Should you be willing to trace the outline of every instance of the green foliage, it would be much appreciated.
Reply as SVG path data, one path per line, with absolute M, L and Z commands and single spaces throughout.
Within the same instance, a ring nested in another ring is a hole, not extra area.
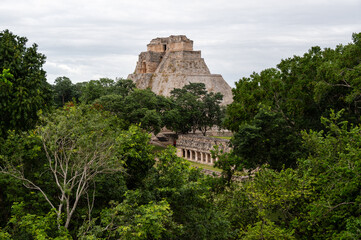
M 9 80 L 13 79 L 14 76 L 11 74 L 9 69 L 3 69 L 2 74 L 0 74 L 0 80 L 3 92 L 4 91 L 8 90 L 7 89 L 7 88 L 11 88 L 13 85 L 13 83 Z
M 353 42 L 345 46 L 340 45 L 333 49 L 327 48 L 322 51 L 320 47 L 313 47 L 301 57 L 297 56 L 283 60 L 277 66 L 278 69 L 268 69 L 263 71 L 259 74 L 255 73 L 248 78 L 244 78 L 239 81 L 233 91 L 234 101 L 227 109 L 227 116 L 224 124 L 233 131 L 237 131 L 240 124 L 250 121 L 256 115 L 259 110 L 259 104 L 271 107 L 275 111 L 279 112 L 288 123 L 288 125 L 294 126 L 297 130 L 304 129 L 312 129 L 319 130 L 322 126 L 319 122 L 320 116 L 328 116 L 330 108 L 337 110 L 345 109 L 345 117 L 353 122 L 359 122 L 359 117 L 360 80 L 361 74 L 360 70 L 361 64 L 360 56 L 361 50 L 360 33 L 353 35 Z
M 114 80 L 107 78 L 101 78 L 98 80 L 92 80 L 82 85 L 80 101 L 87 104 L 91 103 L 95 100 L 103 96 L 113 94 L 122 96 L 123 98 L 135 89 L 135 84 L 131 80 L 123 79 L 118 79 Z
M 100 107 L 105 110 L 109 111 L 117 116 L 124 121 L 124 126 L 128 127 L 132 124 L 139 124 L 144 129 L 150 132 L 154 132 L 156 135 L 160 131 L 163 126 L 163 115 L 166 108 L 170 103 L 166 98 L 162 96 L 158 96 L 149 89 L 144 90 L 138 89 L 134 89 L 126 95 L 119 95 L 114 94 L 102 96 L 94 102 L 95 105 Z
M 333 239 L 350 240 L 354 240 L 359 239 L 359 238 L 361 235 L 361 222 L 360 217 L 354 218 L 353 217 L 348 219 L 347 218 L 346 226 L 346 230 L 345 230 L 340 233 L 333 236 Z
M 301 138 L 287 122 L 280 113 L 264 108 L 260 108 L 259 112 L 254 117 L 252 121 L 248 124 L 244 124 L 240 126 L 238 131 L 234 135 L 231 141 L 233 148 L 233 154 L 237 156 L 240 162 L 235 165 L 237 169 L 245 168 L 248 169 L 254 169 L 264 164 L 268 164 L 271 168 L 280 170 L 284 167 L 295 167 L 297 158 L 302 157 Z
M 121 171 L 123 163 L 121 156 L 117 156 L 116 153 L 118 147 L 117 138 L 119 131 L 114 123 L 115 121 L 113 116 L 109 116 L 106 112 L 100 112 L 87 106 L 81 106 L 77 107 L 64 107 L 64 109 L 59 109 L 46 117 L 42 116 L 43 125 L 38 127 L 34 132 L 29 132 L 29 139 L 32 134 L 36 135 L 36 139 L 40 141 L 41 145 L 35 145 L 32 151 L 21 149 L 17 151 L 4 154 L 4 160 L 0 168 L 1 172 L 22 181 L 27 188 L 36 190 L 49 207 L 55 211 L 57 215 L 57 221 L 60 228 L 60 219 L 64 216 L 64 227 L 68 228 L 71 220 L 80 204 L 81 200 L 90 198 L 88 194 L 97 175 Z M 29 169 L 28 165 L 34 165 L 28 162 L 28 154 L 34 154 L 43 155 L 42 161 L 39 169 Z M 18 139 L 19 142 L 24 141 L 27 137 Z M 29 174 L 26 170 L 32 170 Z
M 108 93 L 109 88 L 114 84 L 114 80 L 106 78 L 102 78 L 98 80 L 92 80 L 86 83 L 83 88 L 82 90 L 82 94 L 80 100 L 83 103 L 87 104 L 91 103 L 102 96 L 107 95 Z
M 135 126 L 131 126 L 128 131 L 123 131 L 117 138 L 117 142 L 119 143 L 119 147 L 117 149 L 117 155 L 122 157 L 125 164 L 125 169 L 126 173 L 125 178 L 128 189 L 133 189 L 142 185 L 142 180 L 146 177 L 148 172 L 153 166 L 155 162 L 153 152 L 153 146 L 149 145 L 150 135 L 146 133 L 141 129 Z
M 143 129 L 156 134 L 165 126 L 177 132 L 187 133 L 191 130 L 195 131 L 199 129 L 205 134 L 208 129 L 215 125 L 220 125 L 224 110 L 219 105 L 222 99 L 222 94 L 207 93 L 204 84 L 192 83 L 181 89 L 173 89 L 173 98 L 167 98 L 162 96 L 158 96 L 149 89 L 135 89 L 129 79 L 116 82 L 107 82 L 107 87 L 103 86 L 101 80 L 98 81 L 90 81 L 86 86 L 82 97 L 82 101 L 87 102 L 93 102 L 96 107 L 102 109 L 109 111 L 117 116 L 124 121 L 124 126 L 129 126 L 132 124 L 139 124 Z M 84 100 L 88 98 L 92 100 Z
M 253 204 L 247 190 L 247 183 L 241 184 L 233 184 L 219 192 L 217 194 L 215 202 L 218 208 L 224 213 L 224 217 L 230 222 L 230 229 L 229 231 L 230 235 L 229 239 L 237 239 L 241 232 L 246 231 L 249 226 L 259 221 L 259 215 L 257 206 Z
M 136 89 L 136 85 L 135 84 L 132 80 L 126 79 L 116 79 L 116 81 L 112 90 L 112 94 L 116 94 L 122 96 L 123 98 L 127 96 Z
M 279 103 L 279 97 L 284 91 L 284 84 L 280 80 L 280 73 L 275 69 L 267 69 L 258 74 L 254 73 L 248 78 L 243 78 L 235 83 L 236 88 L 232 89 L 233 97 L 233 102 L 227 106 L 226 117 L 224 120 L 224 125 L 229 129 L 235 132 L 239 129 L 239 125 L 251 121 L 258 111 L 260 102 L 265 106 L 273 105 L 273 101 Z
M 4 235 L 8 237 L 12 236 L 12 239 L 25 239 L 48 240 L 48 239 L 55 240 L 68 240 L 72 239 L 67 230 L 62 227 L 58 228 L 56 218 L 56 214 L 53 210 L 44 216 L 40 216 L 33 214 L 26 214 L 24 211 L 24 203 L 15 203 L 12 207 L 12 216 L 8 223 L 7 230 L 8 228 L 8 235 Z
M 91 237 L 98 239 L 103 236 L 106 239 L 173 239 L 182 228 L 172 221 L 172 212 L 168 203 L 164 200 L 157 203 L 151 202 L 139 206 L 132 198 L 137 198 L 137 192 L 130 192 L 122 203 L 111 202 L 111 207 L 102 211 L 100 218 L 101 224 L 100 228 L 93 226 L 93 232 L 89 233 L 83 233 L 81 239 L 86 239 Z
M 82 102 L 93 104 L 76 106 L 71 102 L 50 114 L 30 115 L 22 110 L 23 102 L 33 103 L 37 110 L 48 108 L 44 105 L 49 87 L 43 82 L 45 75 L 41 68 L 46 57 L 36 52 L 36 46 L 25 48 L 26 39 L 5 31 L 0 34 L 0 86 L 1 130 L 7 138 L 0 137 L 0 239 L 144 239 L 359 239 L 361 231 L 361 129 L 359 125 L 361 42 L 361 34 L 353 34 L 353 43 L 331 49 L 311 48 L 305 55 L 284 60 L 274 69 L 268 69 L 240 80 L 233 91 L 235 100 L 227 109 L 226 126 L 235 132 L 232 140 L 233 152 L 225 153 L 217 149 L 212 154 L 219 159 L 215 165 L 223 170 L 221 178 L 207 176 L 176 155 L 173 146 L 157 153 L 149 143 L 150 135 L 139 127 L 156 133 L 164 126 L 179 132 L 200 130 L 205 134 L 208 128 L 219 124 L 223 112 L 219 104 L 222 98 L 219 94 L 207 93 L 203 84 L 193 83 L 173 91 L 171 98 L 159 97 L 149 90 L 138 90 L 130 80 L 103 79 L 74 85 L 66 77 L 58 78 L 54 87 L 59 107 L 80 93 Z M 20 122 L 23 116 L 30 116 L 30 120 L 21 126 L 12 123 L 8 111 L 21 109 Z M 245 168 L 257 170 L 249 172 L 248 179 L 236 183 L 232 180 L 237 171 Z M 40 92 L 31 92 L 34 85 Z M 30 131 L 37 120 L 39 125 Z
M 140 89 L 135 89 L 134 91 L 124 98 L 123 105 L 123 109 L 122 118 L 130 123 L 135 124 L 141 124 L 141 127 L 151 132 L 158 133 L 163 126 L 162 118 L 162 114 L 164 107 L 167 103 L 167 101 L 163 96 L 158 96 L 149 89 L 142 90 Z
M 37 46 L 35 43 L 30 47 L 26 47 L 27 38 L 21 37 L 15 35 L 6 29 L 5 31 L 0 32 L 0 122 L 0 134 L 5 137 L 8 130 L 14 130 L 19 131 L 28 130 L 34 127 L 38 119 L 37 114 L 38 110 L 47 110 L 52 106 L 50 85 L 46 82 L 46 74 L 42 67 L 45 62 L 45 56 L 37 51 Z
M 171 97 L 174 103 L 171 110 L 165 115 L 167 128 L 171 129 L 176 132 L 187 133 L 192 130 L 194 132 L 200 129 L 205 136 L 207 130 L 215 125 L 220 126 L 223 115 L 223 111 L 220 105 L 223 98 L 222 94 L 218 93 L 209 93 L 206 91 L 205 84 L 201 83 L 190 83 L 181 89 L 175 89 L 171 91 Z
M 75 100 L 79 100 L 79 94 L 77 87 L 72 83 L 70 79 L 64 76 L 63 77 L 59 77 L 55 79 L 55 83 L 53 86 L 54 101 L 57 107 L 61 107 L 65 105 L 66 102 L 69 102 Z
M 0 143 L 0 169 L 6 165 L 9 164 L 17 165 L 18 164 L 16 159 L 22 159 L 22 164 L 18 167 L 23 169 L 24 175 L 31 180 L 36 180 L 42 187 L 52 191 L 53 187 L 47 181 L 42 181 L 40 178 L 41 175 L 46 180 L 49 175 L 44 166 L 46 162 L 46 157 L 44 152 L 42 152 L 41 144 L 41 138 L 32 131 L 27 134 L 15 133 L 15 131 L 10 131 L 8 135 L 7 139 Z M 43 205 L 47 204 L 43 201 L 43 197 L 36 192 L 24 189 L 21 181 L 13 178 L 11 176 L 0 174 L 0 212 L 1 210 L 0 219 L 0 226 L 4 226 L 10 217 L 10 213 L 13 202 L 24 202 L 26 209 L 29 209 L 33 213 L 42 214 L 48 211 L 48 208 Z
M 361 170 L 360 166 L 361 152 L 361 142 L 360 127 L 348 126 L 347 121 L 340 121 L 341 116 L 341 112 L 336 113 L 331 112 L 330 119 L 323 118 L 322 121 L 329 131 L 327 133 L 310 131 L 309 133 L 304 132 L 304 139 L 305 143 L 311 150 L 309 157 L 300 161 L 300 168 L 308 178 L 315 178 L 313 186 L 318 194 L 316 199 L 313 203 L 309 205 L 309 221 L 318 226 L 323 231 L 314 231 L 313 235 L 316 237 L 321 236 L 331 236 L 345 230 L 347 226 L 352 220 L 360 216 L 360 212 L 359 208 L 360 200 L 359 192 L 361 187 L 360 184 L 360 176 Z
M 264 168 L 257 173 L 253 180 L 246 184 L 246 193 L 253 205 L 257 207 L 259 216 L 263 223 L 270 226 L 269 232 L 275 231 L 279 233 L 291 235 L 298 239 L 352 239 L 360 230 L 358 219 L 360 215 L 360 182 L 361 170 L 360 166 L 361 152 L 361 132 L 360 127 L 351 126 L 345 121 L 340 121 L 341 112 L 335 113 L 331 111 L 330 119 L 323 118 L 322 122 L 328 130 L 328 133 L 311 131 L 303 132 L 304 144 L 309 150 L 309 156 L 298 161 L 299 168 L 295 170 L 290 168 L 280 171 Z M 259 230 L 261 222 L 251 224 L 248 231 L 243 233 L 245 239 L 254 235 L 254 230 L 260 236 Z
M 183 232 L 179 239 L 228 239 L 230 223 L 225 217 L 223 213 L 216 208 L 211 195 L 209 181 L 201 174 L 199 170 L 189 167 L 189 163 L 185 160 L 176 156 L 174 148 L 170 147 L 159 155 L 155 171 L 146 178 L 146 190 L 143 194 L 144 202 L 155 201 L 160 201 L 164 199 L 169 203 L 173 212 L 173 217 L 174 221 L 183 226 Z
M 242 158 L 247 167 L 253 168 L 258 165 L 266 163 L 276 169 L 281 169 L 283 164 L 287 167 L 294 167 L 295 161 L 303 150 L 299 142 L 299 131 L 306 129 L 320 130 L 324 127 L 319 121 L 321 117 L 329 116 L 331 107 L 337 111 L 345 108 L 344 118 L 353 123 L 360 123 L 359 115 L 360 81 L 361 77 L 360 66 L 360 54 L 361 50 L 360 33 L 352 35 L 354 42 L 344 46 L 337 46 L 335 50 L 327 48 L 323 50 L 319 47 L 313 47 L 301 57 L 297 56 L 283 60 L 277 65 L 277 69 L 267 69 L 259 73 L 254 73 L 248 78 L 244 78 L 237 82 L 233 94 L 234 102 L 228 106 L 224 125 L 236 133 L 233 141 L 234 153 Z
M 0 228 L 0 239 L 7 240 L 12 240 L 11 235 L 7 232 L 3 230 Z
M 220 168 L 222 171 L 222 182 L 221 187 L 223 190 L 224 186 L 228 186 L 232 183 L 232 178 L 236 170 L 244 168 L 243 167 L 242 162 L 240 158 L 231 152 L 232 153 L 224 153 L 223 151 L 219 150 L 218 146 L 215 146 L 215 149 L 211 151 L 212 153 L 212 158 L 217 159 L 219 159 L 214 163 L 214 167 Z
M 288 231 L 277 226 L 272 222 L 268 221 L 258 221 L 253 227 L 249 226 L 249 228 L 244 233 L 240 234 L 242 240 L 276 240 L 281 239 L 288 240 L 292 240 L 296 239 L 293 235 L 293 231 Z

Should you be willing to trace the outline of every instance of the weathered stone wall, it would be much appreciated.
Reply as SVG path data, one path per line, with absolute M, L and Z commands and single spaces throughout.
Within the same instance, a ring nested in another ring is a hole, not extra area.
M 186 135 L 179 135 L 176 146 L 177 148 L 177 155 L 186 159 L 206 164 L 212 164 L 218 160 L 211 157 L 211 150 L 214 150 L 214 146 L 217 145 L 219 149 L 225 152 L 229 152 L 231 149 L 229 145 L 229 140 L 210 137 L 206 137 L 202 136 L 188 134 Z
M 159 64 L 158 62 L 146 62 L 146 69 L 145 73 L 154 73 L 156 70 Z
M 152 73 L 145 73 L 143 74 L 130 74 L 128 75 L 128 79 L 132 79 L 136 84 L 137 86 L 137 88 L 141 89 L 152 88 L 152 81 L 154 74 Z
M 158 52 L 165 52 L 167 47 L 168 41 L 168 39 L 166 38 L 158 38 L 151 40 L 151 41 L 147 46 L 147 51 Z
M 135 71 L 136 74 L 150 73 L 154 73 L 156 70 L 163 57 L 164 53 L 152 52 L 142 52 L 139 56 Z
M 147 47 L 147 51 L 157 52 L 161 53 L 166 51 L 166 44 L 152 45 L 154 44 L 150 45 L 150 43 Z
M 201 51 L 179 51 L 177 52 L 171 52 L 170 55 L 171 58 L 175 58 L 183 60 L 197 60 L 201 58 Z
M 169 51 L 192 51 L 193 49 L 193 41 L 189 40 L 186 36 L 182 35 L 174 36 L 173 35 L 167 38 L 158 38 L 151 40 L 151 41 L 147 46 L 147 51 L 160 52 L 158 53 Z
M 170 52 L 165 55 L 164 59 L 155 72 L 156 73 L 179 74 L 183 74 L 187 75 L 194 74 L 210 74 L 209 70 L 205 63 L 204 59 L 200 57 L 200 52 L 199 51 L 195 52 Z
M 212 137 L 202 136 L 190 134 L 186 134 L 184 135 L 179 135 L 178 137 L 177 144 L 177 148 L 182 148 L 193 149 L 193 150 L 209 152 L 210 154 L 210 150 L 214 150 L 213 146 L 218 145 L 219 149 L 225 151 L 223 152 L 228 152 L 232 149 L 228 146 L 230 141 L 228 139 L 224 139 Z
M 173 51 L 192 51 L 193 49 L 193 42 L 173 42 L 175 43 L 169 43 L 168 45 L 168 49 L 166 50 Z

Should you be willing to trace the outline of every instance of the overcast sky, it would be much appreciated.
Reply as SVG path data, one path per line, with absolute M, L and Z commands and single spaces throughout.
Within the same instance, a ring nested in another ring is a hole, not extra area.
M 67 76 L 75 83 L 103 77 L 115 78 L 120 77 L 125 78 L 134 71 L 139 53 L 146 50 L 146 46 L 152 38 L 174 35 L 185 35 L 194 41 L 194 50 L 201 50 L 206 63 L 212 73 L 221 74 L 232 87 L 240 78 L 249 76 L 253 71 L 258 72 L 266 68 L 274 67 L 283 59 L 305 53 L 311 46 L 329 47 L 333 48 L 339 44 L 346 44 L 352 42 L 352 32 L 361 32 L 361 0 L 201 0 L 89 0 L 85 1 L 79 0 L 13 0 L 0 3 L 0 30 L 8 29 L 17 35 L 27 37 L 29 44 L 38 43 L 39 51 L 47 56 L 47 61 L 44 67 L 47 72 L 48 82 L 53 83 L 56 77 Z

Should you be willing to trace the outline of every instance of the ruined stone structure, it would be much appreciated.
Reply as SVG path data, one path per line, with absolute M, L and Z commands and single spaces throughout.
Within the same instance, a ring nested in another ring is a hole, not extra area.
M 206 137 L 197 135 L 186 134 L 188 135 L 179 135 L 177 142 L 177 156 L 185 158 L 189 160 L 205 164 L 213 165 L 217 159 L 212 159 L 210 151 L 214 149 L 213 146 L 217 145 L 219 148 L 219 150 L 223 150 L 223 152 L 229 152 L 231 148 L 229 146 L 229 140 L 210 137 Z
M 201 51 L 193 51 L 193 42 L 185 36 L 180 35 L 178 36 L 172 36 L 165 38 L 157 38 L 152 40 L 147 46 L 147 52 L 142 52 L 139 57 L 134 73 L 129 75 L 128 78 L 134 81 L 137 87 L 141 89 L 149 88 L 155 93 L 159 95 L 170 96 L 170 92 L 175 88 L 180 88 L 190 83 L 204 83 L 208 92 L 219 92 L 223 94 L 223 105 L 232 103 L 232 94 L 230 86 L 226 83 L 222 76 L 218 74 L 211 74 L 203 58 L 201 58 Z

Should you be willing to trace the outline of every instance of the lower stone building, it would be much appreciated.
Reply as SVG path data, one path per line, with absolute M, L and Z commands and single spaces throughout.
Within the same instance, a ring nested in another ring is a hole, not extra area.
M 211 154 L 211 150 L 214 150 L 214 146 L 217 145 L 219 150 L 221 150 L 224 152 L 230 152 L 231 148 L 229 145 L 229 139 L 223 139 L 212 137 L 208 137 L 197 135 L 188 134 L 186 135 L 179 135 L 176 146 L 177 148 L 177 155 L 191 161 L 198 162 L 204 164 L 214 165 L 212 164 L 219 159 L 214 159 Z

